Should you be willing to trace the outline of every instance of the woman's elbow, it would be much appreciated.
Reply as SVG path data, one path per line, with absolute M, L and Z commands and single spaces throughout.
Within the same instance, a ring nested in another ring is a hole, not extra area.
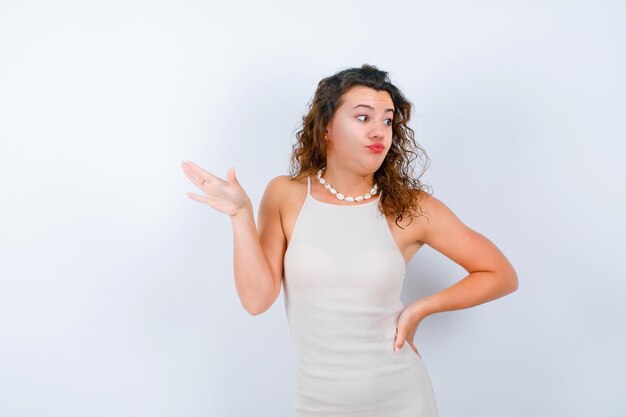
M 507 284 L 506 286 L 507 290 L 507 294 L 509 294 L 516 291 L 519 287 L 519 280 L 517 274 L 513 269 L 508 275 L 507 273 Z

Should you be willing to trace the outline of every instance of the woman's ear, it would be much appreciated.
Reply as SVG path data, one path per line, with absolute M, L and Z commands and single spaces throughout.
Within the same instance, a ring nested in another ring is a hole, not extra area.
M 324 140 L 328 140 L 328 138 L 330 135 L 331 134 L 330 123 L 325 127 L 324 132 Z

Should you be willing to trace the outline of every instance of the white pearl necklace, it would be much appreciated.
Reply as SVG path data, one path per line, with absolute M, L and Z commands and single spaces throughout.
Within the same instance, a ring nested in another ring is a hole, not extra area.
M 378 192 L 378 185 L 374 184 L 369 193 L 362 195 L 354 197 L 347 197 L 343 194 L 338 192 L 332 185 L 325 180 L 322 176 L 323 169 L 319 169 L 317 173 L 317 177 L 320 183 L 340 200 L 348 202 L 358 202 L 369 199 Z

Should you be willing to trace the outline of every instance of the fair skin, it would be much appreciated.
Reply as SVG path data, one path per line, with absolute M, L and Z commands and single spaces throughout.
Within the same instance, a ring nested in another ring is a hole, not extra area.
M 307 180 L 292 181 L 287 175 L 277 176 L 269 182 L 260 204 L 258 214 L 258 229 L 254 222 L 252 204 L 236 178 L 234 168 L 228 171 L 226 180 L 222 180 L 190 161 L 182 163 L 185 174 L 206 195 L 188 194 L 189 198 L 208 205 L 230 217 L 234 233 L 234 262 L 236 287 L 244 308 L 252 314 L 259 314 L 267 310 L 279 296 L 282 284 L 284 255 L 290 241 L 295 222 L 306 196 Z M 420 202 L 422 209 L 428 217 L 416 216 L 410 224 L 406 219 L 401 222 L 402 229 L 396 225 L 393 216 L 388 216 L 387 221 L 397 246 L 407 263 L 425 243 L 464 268 L 469 273 L 455 284 L 441 291 L 421 298 L 406 306 L 398 318 L 395 341 L 392 348 L 400 349 L 406 341 L 415 352 L 419 353 L 413 342 L 417 328 L 422 320 L 431 314 L 467 308 L 497 299 L 516 290 L 518 286 L 517 274 L 508 259 L 489 239 L 465 225 L 443 202 L 431 195 Z M 323 176 L 338 190 L 349 197 L 365 194 L 372 187 L 374 174 L 384 161 L 392 140 L 391 121 L 394 105 L 388 92 L 357 86 L 344 93 L 344 102 L 337 110 L 326 130 L 327 150 L 326 168 Z M 311 184 L 312 198 L 331 204 L 348 205 L 361 204 L 341 202 L 315 179 Z M 382 143 L 385 147 L 384 152 L 376 153 L 365 147 L 374 143 Z

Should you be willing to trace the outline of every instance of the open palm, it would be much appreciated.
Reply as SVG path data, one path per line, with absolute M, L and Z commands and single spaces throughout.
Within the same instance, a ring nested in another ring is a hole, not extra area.
M 230 168 L 227 173 L 227 180 L 222 180 L 194 163 L 190 161 L 183 161 L 181 165 L 185 174 L 192 182 L 195 185 L 203 191 L 204 195 L 195 194 L 190 192 L 186 193 L 188 197 L 194 200 L 208 205 L 219 211 L 232 217 L 237 215 L 244 208 L 252 206 L 249 198 L 237 180 L 234 167 Z

